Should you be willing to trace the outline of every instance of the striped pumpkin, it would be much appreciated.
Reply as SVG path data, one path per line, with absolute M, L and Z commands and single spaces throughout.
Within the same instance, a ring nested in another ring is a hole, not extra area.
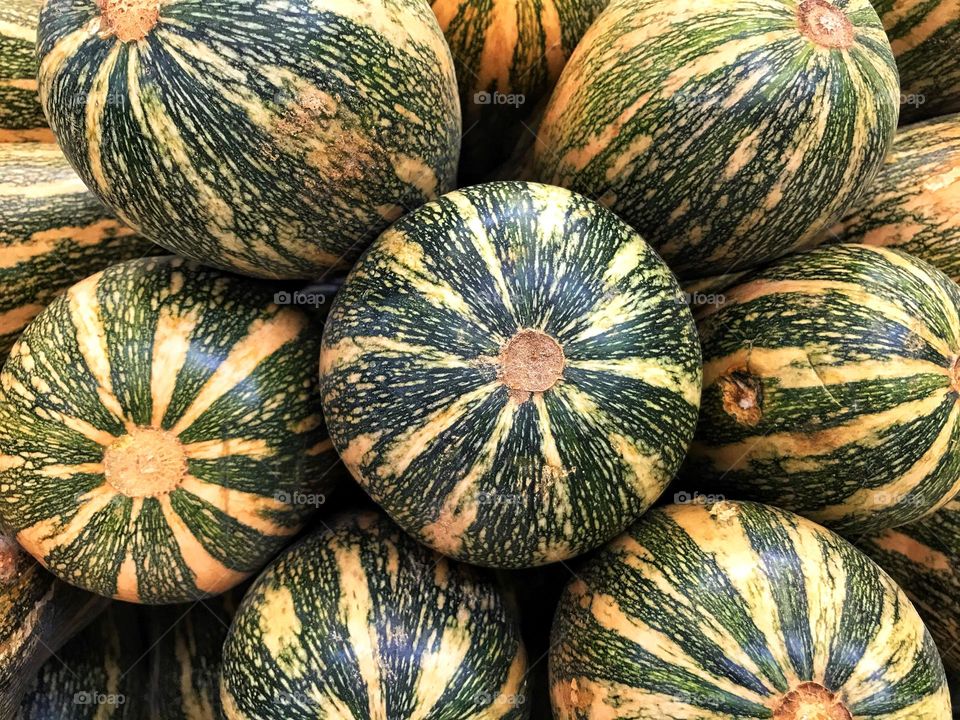
M 561 189 L 532 183 L 506 182 L 483 185 L 452 193 L 404 217 L 376 241 L 348 278 L 331 311 L 321 355 L 323 403 L 332 438 L 352 474 L 403 528 L 439 552 L 477 564 L 502 567 L 526 567 L 568 558 L 593 548 L 619 533 L 655 501 L 680 465 L 696 423 L 701 373 L 700 354 L 692 318 L 673 275 L 639 235 L 599 205 Z
M 48 126 L 38 97 L 36 45 L 37 25 L 42 0 L 3 0 L 0 10 L 0 142 L 39 141 L 53 141 L 53 135 Z
M 844 532 L 854 534 L 906 524 L 936 510 L 960 490 L 960 288 L 940 271 L 901 252 L 862 245 L 836 245 L 788 258 L 751 276 L 749 280 L 725 292 L 725 304 L 704 308 L 698 320 L 705 362 L 701 416 L 685 475 L 715 492 L 762 501 L 793 510 Z
M 934 265 L 956 280 L 960 279 L 960 135 L 960 113 L 900 129 L 893 150 L 877 178 L 847 215 L 828 232 L 825 239 L 894 247 L 914 255 Z
M 147 712 L 146 694 L 148 686 L 152 679 L 145 654 L 148 650 L 141 635 L 138 612 L 132 605 L 112 604 L 110 608 L 45 664 L 29 685 L 29 691 L 14 715 L 8 716 L 16 720 L 154 720 Z
M 315 718 L 443 718 L 449 720 L 526 718 L 526 656 L 518 628 L 496 586 L 482 572 L 452 562 L 425 549 L 377 513 L 343 514 L 290 550 L 265 571 L 245 597 L 224 647 L 221 689 L 226 720 L 311 720 Z
M 960 44 L 960 5 L 954 0 L 871 0 L 883 23 L 895 54 L 901 81 L 901 122 L 906 123 L 960 111 L 960 58 L 955 51 Z
M 155 258 L 116 265 L 79 283 L 37 317 L 12 350 L 0 380 L 0 519 L 15 530 L 24 547 L 62 579 L 103 595 L 150 604 L 182 602 L 225 591 L 258 569 L 296 533 L 309 511 L 329 488 L 335 455 L 323 425 L 316 376 L 320 339 L 319 320 L 299 309 L 274 305 L 274 287 L 200 268 L 175 258 Z
M 954 499 L 936 513 L 915 523 L 870 535 L 859 540 L 858 544 L 899 583 L 917 607 L 937 643 L 947 671 L 956 681 L 960 681 L 960 499 Z
M 932 640 L 905 594 L 875 564 L 838 536 L 796 515 L 762 505 L 721 502 L 711 505 L 675 505 L 652 511 L 583 567 L 567 588 L 556 617 L 550 662 L 555 718 L 627 718 L 719 720 L 733 718 L 769 718 L 785 720 L 951 720 L 944 670 Z
M 54 143 L 5 143 L 0 145 L 0 360 L 4 359 L 24 327 L 55 297 L 79 279 L 119 261 L 155 253 L 156 247 L 139 237 L 112 216 L 87 189 Z
M 464 132 L 460 163 L 460 183 L 466 184 L 486 178 L 497 165 L 507 159 L 525 132 L 535 108 L 548 96 L 561 71 L 583 34 L 609 0 L 433 0 L 432 7 L 452 51 L 459 86 Z
M 614 0 L 587 32 L 562 74 L 540 129 L 535 161 L 537 178 L 584 193 L 613 208 L 651 243 L 684 280 L 746 269 L 811 243 L 854 199 L 876 174 L 893 139 L 898 113 L 897 74 L 891 49 L 869 0 L 717 0 L 711 3 L 682 0 Z
M 72 0 L 46 0 L 39 24 L 40 95 L 55 134 L 82 178 L 127 224 L 173 251 L 200 262 L 260 277 L 306 278 L 349 266 L 371 240 L 397 216 L 453 187 L 459 147 L 460 121 L 454 71 L 449 51 L 427 0 Z
M 47 659 L 57 653 L 61 646 L 103 610 L 107 601 L 80 591 L 57 580 L 38 565 L 9 537 L 0 536 L 0 718 L 12 718 L 23 696 L 29 692 L 31 680 Z M 48 718 L 67 717 L 52 715 Z

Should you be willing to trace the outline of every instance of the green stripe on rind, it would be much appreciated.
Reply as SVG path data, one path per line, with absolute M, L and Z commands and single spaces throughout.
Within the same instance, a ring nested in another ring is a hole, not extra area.
M 321 360 L 324 407 L 333 440 L 349 469 L 378 503 L 409 532 L 443 553 L 486 566 L 523 567 L 570 557 L 607 541 L 630 523 L 658 497 L 682 461 L 696 418 L 701 372 L 699 348 L 688 308 L 672 275 L 646 243 L 615 216 L 584 198 L 550 186 L 513 182 L 483 185 L 450 194 L 405 217 L 379 239 L 352 272 L 330 313 Z M 544 392 L 512 393 L 501 379 L 500 351 L 520 330 L 537 330 L 556 339 L 567 359 L 561 380 Z
M 948 673 L 956 680 L 960 680 L 960 500 L 953 500 L 934 514 L 917 522 L 898 528 L 867 536 L 858 540 L 859 546 L 866 552 L 898 582 L 917 607 L 936 642 Z
M 427 550 L 379 515 L 364 514 L 340 516 L 287 552 L 265 571 L 246 595 L 225 643 L 221 687 L 227 720 L 305 720 L 319 717 L 390 718 L 526 718 L 529 712 L 525 678 L 526 657 L 517 626 L 496 586 L 484 572 L 455 563 Z
M 871 562 L 838 536 L 793 514 L 753 503 L 719 503 L 711 505 L 670 506 L 652 511 L 581 567 L 562 599 L 554 625 L 550 667 L 554 712 L 557 719 L 599 717 L 717 720 L 735 717 L 772 718 L 787 694 L 804 683 L 817 683 L 835 694 L 854 717 L 900 720 L 948 720 L 951 716 L 942 664 L 920 619 L 902 591 Z M 760 655 L 776 659 L 758 688 L 751 673 Z M 803 646 L 803 662 L 789 649 Z M 720 670 L 739 667 L 740 677 Z M 785 677 L 786 685 L 770 680 Z
M 536 178 L 580 191 L 612 208 L 644 236 L 684 280 L 743 270 L 807 245 L 850 204 L 875 175 L 889 149 L 897 123 L 897 75 L 893 57 L 878 18 L 866 0 L 835 3 L 852 25 L 853 45 L 843 50 L 820 47 L 800 32 L 795 0 L 725 0 L 703 4 L 678 0 L 615 0 L 589 29 L 562 74 L 538 133 Z
M 863 243 L 897 248 L 929 262 L 956 280 L 960 280 L 960 214 L 957 210 L 960 199 L 960 115 L 954 114 L 901 129 L 897 134 L 893 150 L 877 177 L 847 215 L 825 233 L 824 240 Z
M 0 13 L 0 142 L 20 140 L 52 140 L 39 99 L 37 88 L 36 28 L 42 2 L 38 0 L 4 0 Z
M 433 0 L 432 7 L 452 51 L 459 85 L 464 132 L 460 163 L 460 186 L 489 177 L 490 171 L 507 158 L 527 129 L 525 125 L 542 100 L 547 98 L 567 60 L 586 30 L 609 0 L 442 0 Z
M 871 0 L 885 27 L 897 61 L 902 89 L 901 123 L 905 124 L 954 112 L 960 111 L 960 60 L 954 51 L 960 44 L 960 6 L 953 0 Z
M 5 358 L 16 339 L 32 318 L 56 296 L 78 280 L 113 263 L 156 253 L 157 247 L 137 236 L 109 213 L 81 181 L 54 143 L 0 143 L 0 359 Z
M 107 601 L 64 584 L 45 571 L 8 538 L 0 536 L 0 717 L 9 718 L 13 717 L 19 702 L 30 687 L 30 680 L 48 658 L 106 607 Z M 68 717 L 55 714 L 47 717 Z
M 699 426 L 684 473 L 689 482 L 715 492 L 778 504 L 850 534 L 905 524 L 932 512 L 956 493 L 960 474 L 960 430 L 956 360 L 960 351 L 960 288 L 940 271 L 901 252 L 861 245 L 836 245 L 788 258 L 752 275 L 746 282 L 725 292 L 725 304 L 703 309 L 699 325 L 705 361 L 704 388 Z
M 139 42 L 122 43 L 108 33 L 90 33 L 91 23 L 103 22 L 95 1 L 51 0 L 45 4 L 39 30 L 40 94 L 55 134 L 84 181 L 131 226 L 174 251 L 204 263 L 262 277 L 313 278 L 333 268 L 348 268 L 367 244 L 397 216 L 454 187 L 461 126 L 455 76 L 449 50 L 426 0 L 324 0 L 317 2 L 259 0 L 238 4 L 230 0 L 173 0 L 161 4 L 159 23 Z
M 0 378 L 0 494 L 3 498 L 2 518 L 33 554 L 62 578 L 98 593 L 146 603 L 181 602 L 224 591 L 261 566 L 286 543 L 334 485 L 336 456 L 327 438 L 319 402 L 317 368 L 323 314 L 275 304 L 277 287 L 213 271 L 173 258 L 154 258 L 115 265 L 75 286 L 37 317 L 15 346 Z M 155 456 L 143 457 L 137 474 L 107 474 L 106 454 L 146 428 L 154 434 L 164 431 L 183 455 L 187 472 L 174 478 L 175 486 L 149 484 Z M 139 491 L 124 486 L 131 478 L 147 479 Z

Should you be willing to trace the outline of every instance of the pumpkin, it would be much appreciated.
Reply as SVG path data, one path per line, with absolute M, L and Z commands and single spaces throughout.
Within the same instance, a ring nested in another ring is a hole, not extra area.
M 276 305 L 286 298 L 275 286 L 205 269 L 176 258 L 152 258 L 115 265 L 75 285 L 33 320 L 11 352 L 0 379 L 0 517 L 29 552 L 62 579 L 105 596 L 149 604 L 184 602 L 223 592 L 261 568 L 294 534 L 331 489 L 335 456 L 323 426 L 316 376 L 320 337 L 320 317 L 292 305 Z
M 875 176 L 892 143 L 898 116 L 898 79 L 892 51 L 869 0 L 717 0 L 709 3 L 684 0 L 614 0 L 590 28 L 562 73 L 539 130 L 535 153 L 535 178 L 579 191 L 613 209 L 647 239 L 681 278 L 687 280 L 748 269 L 813 243 L 819 233 L 850 205 Z
M 554 716 L 559 720 L 578 718 L 771 718 L 775 720 L 950 720 L 951 713 L 943 667 L 929 633 L 902 590 L 868 558 L 835 534 L 791 513 L 752 503 L 670 505 L 651 512 L 585 564 L 568 586 L 555 619 L 550 664 Z
M 745 282 L 725 291 L 725 303 L 701 309 L 698 321 L 704 356 L 704 385 L 700 421 L 684 475 L 708 493 L 767 502 L 799 513 L 850 535 L 907 524 L 937 510 L 960 490 L 960 287 L 934 267 L 898 251 L 863 245 L 835 245 L 787 258 L 751 275 Z
M 48 127 L 38 96 L 36 46 L 36 30 L 42 0 L 4 0 L 0 12 L 0 142 L 53 141 L 53 135 Z
M 380 237 L 352 271 L 334 302 L 325 330 L 321 360 L 323 405 L 332 438 L 350 472 L 402 527 L 435 550 L 472 563 L 500 567 L 525 567 L 562 560 L 594 548 L 618 534 L 657 499 L 681 463 L 696 422 L 701 376 L 700 352 L 691 315 L 674 276 L 640 236 L 603 207 L 563 189 L 531 183 L 507 182 L 477 186 L 450 194 L 407 215 Z
M 313 278 L 349 266 L 372 239 L 402 213 L 454 187 L 461 126 L 451 55 L 427 0 L 204 0 L 47 0 L 38 29 L 40 96 L 56 137 L 84 181 L 124 222 L 168 249 L 200 262 L 260 277 Z
M 227 720 L 306 720 L 320 717 L 439 718 L 458 720 L 489 718 L 519 719 L 527 717 L 526 656 L 517 625 L 495 583 L 481 571 L 452 562 L 424 548 L 379 514 L 366 512 L 340 515 L 281 556 L 258 578 L 243 600 L 224 647 L 221 680 L 222 702 Z

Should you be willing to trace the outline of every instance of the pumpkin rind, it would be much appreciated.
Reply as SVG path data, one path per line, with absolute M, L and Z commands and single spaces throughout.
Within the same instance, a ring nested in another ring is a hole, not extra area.
M 674 277 L 641 237 L 603 207 L 562 189 L 530 183 L 508 182 L 477 186 L 453 193 L 406 216 L 376 241 L 345 282 L 326 324 L 321 360 L 324 409 L 332 439 L 355 478 L 403 528 L 438 551 L 479 565 L 522 568 L 572 557 L 612 538 L 655 501 L 680 465 L 696 421 L 701 375 L 700 354 L 691 315 Z
M 704 309 L 698 322 L 704 354 L 704 387 L 699 426 L 684 473 L 693 482 L 730 497 L 768 502 L 799 513 L 845 533 L 856 534 L 906 524 L 938 509 L 960 490 L 960 369 L 960 288 L 943 273 L 903 252 L 863 245 L 835 245 L 787 258 L 750 276 L 746 282 L 725 291 L 725 304 Z
M 342 515 L 285 553 L 259 577 L 243 601 L 225 644 L 221 687 L 226 720 L 306 720 L 320 717 L 441 718 L 456 720 L 487 718 L 519 720 L 528 716 L 525 674 L 527 663 L 518 628 L 494 582 L 481 571 L 455 563 L 424 548 L 377 513 Z
M 38 97 L 36 45 L 36 31 L 42 0 L 4 0 L 0 9 L 0 142 L 52 141 L 54 137 L 48 126 Z
M 953 0 L 871 0 L 882 21 L 896 57 L 901 83 L 901 123 L 906 124 L 929 118 L 960 111 L 960 59 L 955 52 L 960 42 L 960 6 Z
M 919 611 L 937 644 L 947 672 L 955 680 L 960 680 L 960 500 L 955 499 L 934 514 L 917 522 L 864 537 L 858 540 L 858 545 L 899 583 Z
M 135 2 L 126 16 L 121 2 L 47 0 L 39 26 L 40 95 L 53 130 L 82 179 L 128 224 L 168 249 L 203 263 L 262 277 L 313 278 L 333 268 L 347 269 L 368 243 L 396 217 L 453 187 L 461 129 L 455 77 L 449 50 L 426 0 L 243 0 Z
M 30 689 L 31 680 L 47 659 L 106 607 L 107 601 L 79 590 L 59 581 L 33 561 L 11 538 L 0 536 L 0 717 L 12 718 L 22 698 Z
M 890 147 L 897 123 L 899 87 L 893 55 L 870 0 L 831 3 L 825 0 L 720 0 L 708 3 L 675 0 L 614 0 L 590 28 L 562 73 L 539 130 L 536 148 L 536 178 L 581 192 L 614 210 L 652 244 L 681 278 L 689 279 L 744 270 L 811 244 L 874 177 Z M 835 35 L 815 41 L 801 19 L 805 8 L 822 13 L 815 28 L 836 28 Z
M 77 281 L 116 262 L 156 254 L 157 248 L 118 221 L 87 189 L 54 143 L 0 143 L 0 360 L 4 359 L 21 331 L 52 299 Z
M 492 0 L 433 0 L 432 6 L 452 52 L 456 68 L 464 130 L 460 163 L 461 185 L 489 178 L 490 172 L 513 152 L 538 104 L 547 98 L 563 67 L 585 31 L 610 0 Z
M 718 503 L 711 505 L 676 505 L 653 510 L 581 568 L 567 589 L 555 619 L 550 665 L 555 718 L 655 718 L 662 720 L 735 718 L 906 720 L 949 720 L 951 714 L 943 668 L 932 639 L 906 596 L 872 561 L 836 535 L 792 513 L 750 503 Z M 806 690 L 820 701 L 801 714 L 787 702 L 791 693 Z
M 897 248 L 928 262 L 943 271 L 956 281 L 960 280 L 960 135 L 960 113 L 899 129 L 893 149 L 877 177 L 849 212 L 825 234 L 825 241 L 853 242 Z
M 151 604 L 182 602 L 225 591 L 261 567 L 292 537 L 331 484 L 335 454 L 325 433 L 317 390 L 316 367 L 319 357 L 320 318 L 290 306 L 275 305 L 275 286 L 207 270 L 175 258 L 152 258 L 114 266 L 75 285 L 37 317 L 15 345 L 0 377 L 0 518 L 15 531 L 20 542 L 59 577 L 100 594 Z

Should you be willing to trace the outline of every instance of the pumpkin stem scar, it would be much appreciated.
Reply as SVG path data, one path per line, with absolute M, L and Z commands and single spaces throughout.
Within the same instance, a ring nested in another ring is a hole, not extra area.
M 801 33 L 816 44 L 826 48 L 843 49 L 853 46 L 854 38 L 853 24 L 842 10 L 827 0 L 804 0 L 799 6 L 797 11 L 798 25 Z
M 134 42 L 144 39 L 157 24 L 159 20 L 161 0 L 96 0 L 100 9 L 102 21 L 102 31 L 108 36 L 114 36 L 122 42 Z
M 843 703 L 834 694 L 818 683 L 808 682 L 799 686 L 785 695 L 774 713 L 774 720 L 852 720 L 852 715 Z
M 553 387 L 562 376 L 565 365 L 565 358 L 562 347 L 554 338 L 538 330 L 520 330 L 505 345 L 499 357 L 501 382 L 516 396 L 522 394 L 544 392 Z
M 187 460 L 183 447 L 175 435 L 166 431 L 148 428 L 137 428 L 120 438 L 106 449 L 103 462 L 106 481 L 120 493 L 132 498 L 141 497 L 153 497 L 170 492 L 180 485 L 187 473 Z
M 721 392 L 723 408 L 737 423 L 751 427 L 757 425 L 762 417 L 763 389 L 761 379 L 745 370 L 734 370 L 716 380 Z
M 11 582 L 16 578 L 22 552 L 18 544 L 11 538 L 4 536 L 0 536 L 0 583 L 7 584 Z

